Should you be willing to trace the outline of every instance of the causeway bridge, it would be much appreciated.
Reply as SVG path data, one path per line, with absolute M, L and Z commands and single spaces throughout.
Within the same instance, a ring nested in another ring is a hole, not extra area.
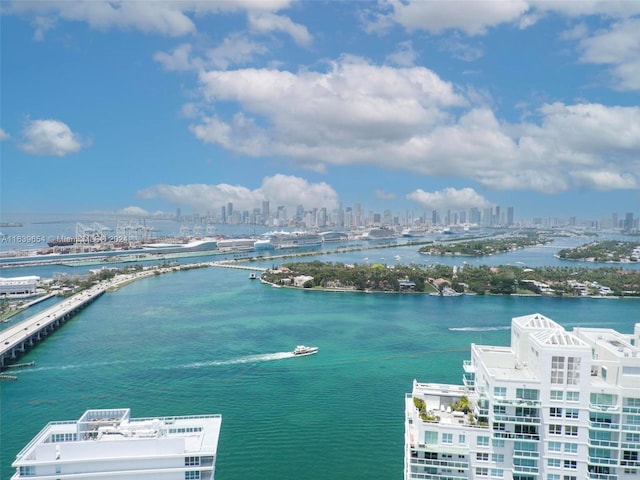
M 118 287 L 133 281 L 159 273 L 165 273 L 190 267 L 199 266 L 219 267 L 264 272 L 265 268 L 249 266 L 223 262 L 209 262 L 196 264 L 165 268 L 144 270 L 134 273 L 118 275 L 111 280 L 101 282 L 58 303 L 10 327 L 0 331 L 0 371 L 8 367 L 52 332 L 59 328 L 80 311 L 97 299 L 109 289 Z
M 0 331 L 0 370 L 4 369 L 9 363 L 13 363 L 52 332 L 64 324 L 76 314 L 94 301 L 111 288 L 117 287 L 137 279 L 153 275 L 155 271 L 144 271 L 131 274 L 119 275 L 110 281 L 104 281 L 67 298 L 60 302 L 10 327 Z
M 52 332 L 58 328 L 77 313 L 104 293 L 107 287 L 103 285 L 97 285 L 67 298 L 63 301 L 36 314 L 0 332 L 0 369 L 4 368 L 7 361 L 14 361 Z

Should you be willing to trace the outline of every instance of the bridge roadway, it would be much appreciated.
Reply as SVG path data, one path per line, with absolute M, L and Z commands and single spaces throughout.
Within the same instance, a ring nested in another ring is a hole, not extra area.
M 4 368 L 8 360 L 14 361 L 34 346 L 50 333 L 57 329 L 81 310 L 103 294 L 108 289 L 117 287 L 135 280 L 153 275 L 155 271 L 150 270 L 130 274 L 120 275 L 109 281 L 104 281 L 78 293 L 0 332 L 0 370 Z
M 8 360 L 12 363 L 39 342 L 50 333 L 57 329 L 81 310 L 103 294 L 109 289 L 118 287 L 136 280 L 158 274 L 195 267 L 219 267 L 264 272 L 266 268 L 241 265 L 230 262 L 203 262 L 201 263 L 159 268 L 153 268 L 127 274 L 121 274 L 108 281 L 104 281 L 72 296 L 0 332 L 0 370 L 6 367 Z

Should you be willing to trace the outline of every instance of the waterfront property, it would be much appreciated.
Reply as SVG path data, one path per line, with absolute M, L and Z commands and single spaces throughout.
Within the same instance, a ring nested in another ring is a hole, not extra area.
M 405 399 L 405 452 L 404 479 L 422 479 L 589 480 L 636 480 L 640 474 L 640 323 L 635 325 L 634 334 L 623 334 L 611 329 L 577 327 L 569 331 L 540 313 L 512 318 L 510 347 L 471 345 L 471 360 L 464 363 L 463 385 L 428 384 L 414 381 L 413 390 Z
M 45 426 L 17 456 L 12 466 L 17 469 L 11 480 L 27 478 L 32 479 L 45 479 L 98 478 L 123 480 L 128 479 L 156 479 L 177 480 L 192 479 L 213 480 L 221 424 L 221 415 L 205 415 L 150 418 L 130 418 L 130 409 L 112 409 L 88 410 L 76 421 L 51 422 Z
M 15 296 L 32 296 L 37 294 L 37 285 L 40 280 L 40 276 L 23 276 L 17 277 L 6 278 L 0 277 L 0 296 L 8 297 Z

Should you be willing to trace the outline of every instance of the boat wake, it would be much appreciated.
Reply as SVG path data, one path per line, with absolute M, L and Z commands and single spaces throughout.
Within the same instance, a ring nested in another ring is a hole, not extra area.
M 474 332 L 489 331 L 510 330 L 512 328 L 509 326 L 495 326 L 491 327 L 449 327 L 448 330 L 451 331 L 470 331 Z
M 264 354 L 245 356 L 227 360 L 215 360 L 203 362 L 197 362 L 189 364 L 183 366 L 183 368 L 198 368 L 208 366 L 228 365 L 239 364 L 262 362 L 285 359 L 294 357 L 293 352 L 278 352 L 274 353 Z

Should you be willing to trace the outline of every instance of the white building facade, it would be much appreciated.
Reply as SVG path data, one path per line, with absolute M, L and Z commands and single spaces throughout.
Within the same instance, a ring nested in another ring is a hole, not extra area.
M 78 421 L 51 422 L 19 453 L 12 465 L 17 469 L 11 480 L 27 478 L 31 480 L 58 479 L 86 479 L 125 480 L 141 479 L 178 480 L 193 479 L 212 480 L 214 476 L 217 448 L 221 424 L 221 415 L 182 416 L 155 418 L 130 418 L 130 409 L 87 410 Z
M 477 479 L 534 480 L 639 480 L 640 475 L 640 324 L 635 324 L 634 334 L 622 334 L 611 329 L 577 328 L 569 332 L 552 320 L 540 314 L 512 318 L 511 347 L 471 345 L 471 361 L 464 362 L 463 385 L 424 384 L 414 381 L 412 393 L 406 395 L 404 479 L 460 480 Z
M 35 295 L 37 292 L 37 287 L 40 277 L 36 276 L 23 276 L 21 277 L 8 277 L 10 278 L 0 277 L 0 296 L 26 296 Z

